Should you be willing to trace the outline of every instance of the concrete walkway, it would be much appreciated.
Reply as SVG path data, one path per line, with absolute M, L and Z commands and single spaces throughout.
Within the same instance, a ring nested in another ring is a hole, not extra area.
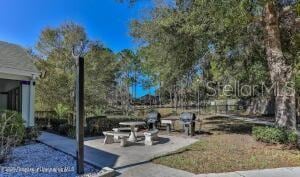
M 283 168 L 269 169 L 259 170 L 241 171 L 227 173 L 211 174 L 202 174 L 194 176 L 196 177 L 300 177 L 300 167 L 295 167 L 293 168 Z
M 151 163 L 145 163 L 147 164 L 142 164 L 133 168 L 126 169 L 125 171 L 120 171 L 120 177 L 175 177 L 300 177 L 300 167 L 286 168 L 267 169 L 261 170 L 240 171 L 223 173 L 219 173 L 201 174 L 196 175 L 191 173 L 180 170 L 177 170 L 164 166 Z
M 176 169 L 161 165 L 157 164 L 154 164 L 150 162 L 142 164 L 132 167 L 116 171 L 120 174 L 116 175 L 119 177 L 195 177 L 195 174 L 181 170 Z

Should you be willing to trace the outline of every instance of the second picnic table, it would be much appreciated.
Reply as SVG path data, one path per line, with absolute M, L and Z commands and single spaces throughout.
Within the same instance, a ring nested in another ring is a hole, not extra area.
M 136 126 L 145 125 L 145 122 L 139 121 L 132 121 L 130 122 L 120 122 L 119 124 L 121 125 L 130 126 L 131 130 L 131 132 L 128 140 L 132 142 L 136 142 L 137 140 L 135 132 L 135 128 Z

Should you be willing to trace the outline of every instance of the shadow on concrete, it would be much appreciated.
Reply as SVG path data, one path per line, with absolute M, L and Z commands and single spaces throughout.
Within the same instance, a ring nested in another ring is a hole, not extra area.
M 165 144 L 169 142 L 171 140 L 169 138 L 161 137 L 159 137 L 159 141 L 155 141 L 154 144 L 155 145 L 161 144 Z
M 99 168 L 108 167 L 109 167 L 113 168 L 115 165 L 119 157 L 119 155 L 118 155 L 92 147 L 86 145 L 84 146 L 85 154 L 85 161 L 90 164 Z
M 104 139 L 104 136 L 92 136 L 88 137 L 86 137 L 85 136 L 84 141 L 87 141 L 99 139 Z
M 87 145 L 84 145 L 84 151 L 85 157 L 84 158 L 85 162 L 91 165 L 100 169 L 107 166 L 109 167 L 113 167 L 116 163 L 119 157 L 120 156 L 103 150 L 94 148 Z M 63 152 L 76 158 L 76 140 L 57 135 L 51 133 L 43 132 L 41 136 L 37 140 L 42 143 L 59 151 Z

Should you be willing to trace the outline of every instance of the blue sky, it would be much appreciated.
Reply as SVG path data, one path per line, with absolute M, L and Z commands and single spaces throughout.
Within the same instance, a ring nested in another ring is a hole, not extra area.
M 26 48 L 32 48 L 37 41 L 40 33 L 45 27 L 56 27 L 67 21 L 73 21 L 85 27 L 85 29 L 90 39 L 95 40 L 99 40 L 114 51 L 117 52 L 123 49 L 128 48 L 135 49 L 136 45 L 133 40 L 129 35 L 129 31 L 128 27 L 131 20 L 141 17 L 143 14 L 143 9 L 148 5 L 149 0 L 142 1 L 133 6 L 130 6 L 125 3 L 118 3 L 118 0 L 0 0 L 0 40 L 18 44 Z M 138 89 L 138 95 L 141 96 L 147 92 L 140 87 Z
M 140 17 L 145 3 L 139 3 L 136 5 L 131 7 L 126 3 L 120 3 L 116 0 L 0 0 L 0 20 L 1 24 L 0 33 L 0 39 L 6 41 L 20 44 L 26 47 L 33 47 L 35 44 L 42 29 L 46 27 L 55 27 L 66 21 L 73 21 L 84 26 L 90 38 L 100 40 L 107 46 L 111 48 L 115 51 L 119 51 L 125 48 L 133 48 L 134 44 L 128 33 L 129 32 L 128 27 L 130 20 Z

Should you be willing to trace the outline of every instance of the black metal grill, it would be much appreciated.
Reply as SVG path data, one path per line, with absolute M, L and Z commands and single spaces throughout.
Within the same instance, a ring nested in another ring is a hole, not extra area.
M 194 113 L 186 112 L 182 112 L 180 116 L 180 120 L 183 125 L 184 130 L 187 135 L 189 135 L 194 136 L 195 130 L 195 125 L 196 115 Z
M 160 123 L 161 116 L 159 112 L 156 112 L 155 111 L 148 113 L 148 115 L 146 117 L 146 122 L 149 129 L 156 129 Z
M 187 112 L 183 112 L 185 113 L 181 113 L 180 117 L 180 121 L 181 121 L 185 124 L 190 124 L 195 121 L 196 117 L 197 116 L 193 113 Z

